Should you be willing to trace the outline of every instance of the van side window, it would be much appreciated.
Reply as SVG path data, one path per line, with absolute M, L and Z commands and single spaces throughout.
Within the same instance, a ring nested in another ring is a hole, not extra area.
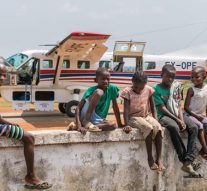
M 63 63 L 62 68 L 65 69 L 70 68 L 70 60 L 63 60 Z
M 79 60 L 77 64 L 77 68 L 82 69 L 89 69 L 90 67 L 90 62 L 88 61 L 81 61 Z
M 144 63 L 144 70 L 151 70 L 156 68 L 156 62 L 151 61 L 147 61 L 145 62 Z
M 110 67 L 110 61 L 103 61 L 103 60 L 99 62 L 99 67 L 103 67 L 109 69 Z
M 51 60 L 43 60 L 43 68 L 53 68 L 53 61 Z

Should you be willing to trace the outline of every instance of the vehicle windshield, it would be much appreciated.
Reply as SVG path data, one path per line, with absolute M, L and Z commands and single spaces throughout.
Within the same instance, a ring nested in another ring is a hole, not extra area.
M 10 64 L 16 69 L 21 65 L 27 60 L 28 60 L 28 56 L 24 54 L 20 53 L 16 54 L 12 56 L 11 56 L 5 60 Z

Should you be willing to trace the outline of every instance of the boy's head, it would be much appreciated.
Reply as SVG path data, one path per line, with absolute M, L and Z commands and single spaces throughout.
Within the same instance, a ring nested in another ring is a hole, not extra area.
M 192 82 L 195 86 L 198 85 L 202 85 L 204 80 L 206 77 L 206 73 L 205 68 L 201 66 L 198 66 L 193 68 L 191 78 Z
M 142 71 L 138 71 L 134 73 L 132 79 L 133 86 L 132 87 L 133 91 L 137 93 L 138 94 L 142 91 L 147 83 L 147 75 Z
M 103 90 L 105 90 L 108 86 L 110 82 L 110 74 L 108 70 L 109 69 L 103 68 L 105 67 L 101 67 L 96 70 L 96 75 L 95 82 L 97 82 L 99 88 Z
M 4 65 L 0 63 L 0 86 L 1 86 L 6 78 L 7 69 L 6 69 L 5 65 Z
M 164 65 L 161 72 L 162 82 L 163 84 L 167 86 L 171 86 L 175 78 L 176 74 L 176 70 L 174 66 L 172 65 L 167 64 L 165 65 Z

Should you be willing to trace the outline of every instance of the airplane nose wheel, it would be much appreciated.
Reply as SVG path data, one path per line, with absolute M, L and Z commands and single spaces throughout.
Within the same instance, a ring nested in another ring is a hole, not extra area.
M 68 116 L 69 117 L 75 117 L 75 113 L 77 106 L 79 103 L 78 101 L 74 100 L 72 101 L 71 101 L 65 104 L 66 105 L 65 108 L 65 112 Z

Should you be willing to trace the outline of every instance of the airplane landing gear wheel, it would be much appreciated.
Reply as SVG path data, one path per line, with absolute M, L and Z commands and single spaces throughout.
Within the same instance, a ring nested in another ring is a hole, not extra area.
M 79 103 L 78 101 L 74 100 L 72 101 L 71 101 L 67 103 L 65 108 L 65 112 L 68 116 L 69 117 L 75 117 L 75 113 L 77 106 Z
M 59 103 L 58 107 L 60 112 L 64 114 L 65 114 L 66 103 Z

